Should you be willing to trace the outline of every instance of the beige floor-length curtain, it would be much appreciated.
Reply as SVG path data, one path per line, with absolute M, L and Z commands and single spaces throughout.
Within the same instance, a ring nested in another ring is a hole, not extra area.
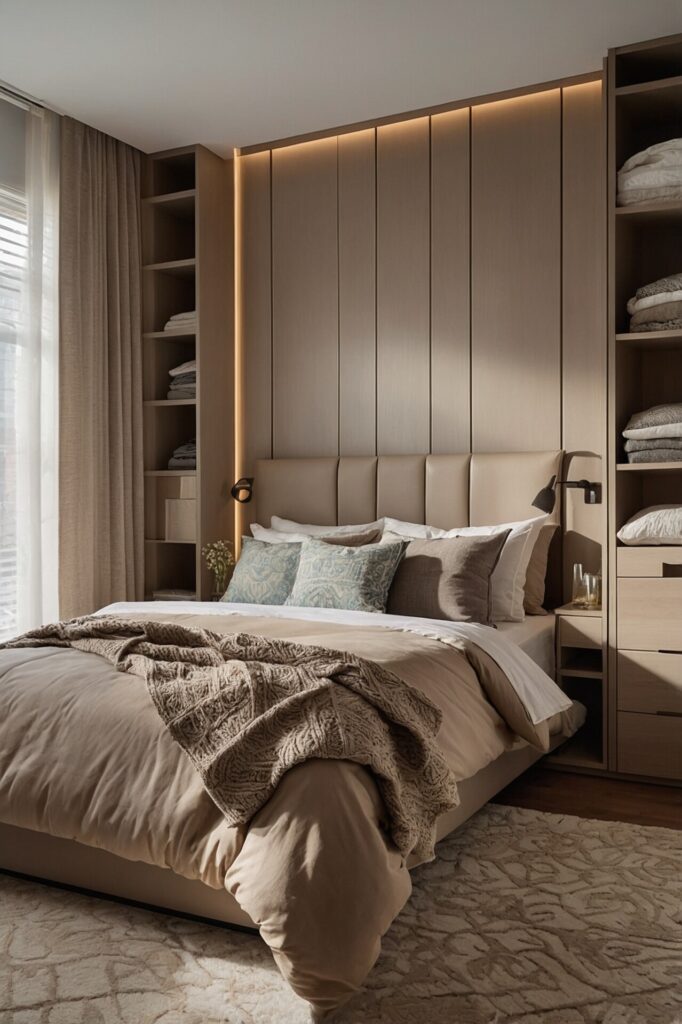
M 139 151 L 70 118 L 61 119 L 60 242 L 60 612 L 62 618 L 86 614 L 110 602 L 142 598 L 144 556 L 141 361 L 141 257 L 139 204 L 141 159 Z

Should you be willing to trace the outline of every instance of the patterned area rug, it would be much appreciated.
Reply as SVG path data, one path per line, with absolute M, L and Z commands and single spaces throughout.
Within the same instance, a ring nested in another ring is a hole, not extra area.
M 385 938 L 383 952 L 362 993 L 334 1018 L 334 1024 L 603 1024 L 682 1024 L 682 832 L 582 819 L 491 805 L 439 846 L 439 859 L 414 873 L 414 896 Z M 308 1024 L 307 1010 L 282 981 L 266 947 L 256 937 L 79 895 L 0 875 L 0 1022 L 9 1024 Z

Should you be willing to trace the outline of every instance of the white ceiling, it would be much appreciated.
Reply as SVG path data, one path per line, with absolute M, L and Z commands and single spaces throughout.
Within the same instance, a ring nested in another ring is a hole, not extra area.
M 608 47 L 682 31 L 682 0 L 192 0 L 0 0 L 0 79 L 54 107 L 148 152 L 198 142 L 227 154 L 232 148 L 595 70 Z

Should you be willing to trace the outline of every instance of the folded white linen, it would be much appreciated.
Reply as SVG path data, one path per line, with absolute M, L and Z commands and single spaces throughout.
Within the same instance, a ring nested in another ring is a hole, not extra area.
M 658 305 L 662 305 L 671 302 L 682 301 L 682 289 L 668 292 L 662 292 L 655 295 L 646 296 L 639 299 L 634 297 L 628 300 L 627 307 L 628 314 L 632 315 L 645 309 L 649 309 Z
M 174 321 L 190 319 L 196 319 L 196 310 L 192 310 L 171 315 L 168 321 Z
M 184 373 L 188 373 L 194 371 L 196 371 L 197 367 L 196 359 L 192 359 L 181 364 L 169 370 L 169 376 L 174 377 Z
M 671 190 L 682 189 L 682 139 L 678 138 L 653 145 L 629 158 L 623 165 L 618 173 L 618 189 L 617 200 L 620 206 L 642 200 L 638 194 L 644 190 L 663 189 Z
M 675 438 L 682 437 L 682 423 L 678 422 L 646 427 L 625 429 L 623 432 L 623 437 L 630 440 L 645 440 L 663 438 Z
M 523 650 L 494 628 L 478 624 L 392 615 L 380 613 L 318 608 L 309 608 L 206 602 L 180 601 L 176 602 L 118 602 L 99 610 L 96 615 L 113 615 L 121 613 L 133 613 L 143 619 L 145 612 L 159 612 L 167 614 L 233 615 L 260 616 L 328 622 L 358 626 L 364 625 L 415 633 L 457 647 L 461 641 L 468 641 L 478 646 L 495 661 L 507 676 L 533 724 L 538 724 L 571 707 L 572 702 L 557 685 Z
M 338 536 L 346 534 L 357 534 L 364 533 L 374 530 L 382 530 L 384 526 L 384 518 L 365 524 L 343 525 L 344 526 L 303 524 L 273 515 L 271 519 L 271 528 L 278 532 L 300 534 L 307 537 L 324 536 Z

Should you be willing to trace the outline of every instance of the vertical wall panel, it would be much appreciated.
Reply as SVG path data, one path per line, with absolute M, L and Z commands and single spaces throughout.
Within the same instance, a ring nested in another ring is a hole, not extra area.
M 373 455 L 376 449 L 376 376 L 375 241 L 375 131 L 371 129 L 338 137 L 339 291 L 339 448 L 341 455 Z
M 432 116 L 431 122 L 431 452 L 438 453 L 468 452 L 470 448 L 470 247 L 469 140 L 470 112 L 468 108 Z
M 377 443 L 379 454 L 428 453 L 430 446 L 430 244 L 429 117 L 381 127 L 377 131 Z
M 255 459 L 272 457 L 272 387 L 271 364 L 272 357 L 271 264 L 270 157 L 270 151 L 246 156 L 240 161 L 242 212 L 242 283 L 243 421 L 243 472 L 252 476 Z
M 561 98 L 559 89 L 472 108 L 472 414 L 474 451 L 551 449 L 561 447 Z
M 600 83 L 588 83 L 563 89 L 563 391 L 562 398 L 564 447 L 571 458 L 565 470 L 572 479 L 584 478 L 600 481 L 604 478 L 606 406 L 605 239 L 604 197 L 603 192 L 602 92 Z M 566 531 L 564 539 L 565 594 L 570 593 L 570 568 L 574 562 L 581 562 L 587 571 L 598 571 L 602 564 L 601 541 L 604 535 L 604 505 L 586 506 L 581 492 L 568 490 L 565 494 L 565 517 Z
M 273 354 L 273 457 L 338 455 L 338 267 L 337 212 L 337 139 L 329 138 L 277 150 L 272 153 Z

